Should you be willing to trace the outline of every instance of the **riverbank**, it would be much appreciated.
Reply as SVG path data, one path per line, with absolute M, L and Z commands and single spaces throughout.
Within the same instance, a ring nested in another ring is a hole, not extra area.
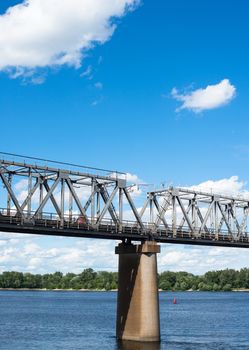
M 44 289 L 34 288 L 0 288 L 0 291 L 33 291 L 56 292 L 116 292 L 119 290 L 115 289 L 108 290 L 102 289 L 50 289 L 42 288 Z M 191 290 L 179 290 L 175 291 L 169 290 L 164 290 L 160 289 L 157 291 L 166 293 L 183 292 L 206 292 L 208 291 L 199 290 L 195 290 L 189 289 Z M 225 291 L 228 292 L 249 292 L 249 289 L 242 288 L 240 289 L 233 289 L 229 291 Z M 209 291 L 212 292 L 225 292 L 221 290 L 222 291 Z
M 0 273 L 0 288 L 4 289 L 8 288 L 11 290 L 33 290 L 78 291 L 86 292 L 89 291 L 115 291 L 118 287 L 118 272 L 96 271 L 90 268 L 86 268 L 79 274 L 69 273 L 64 274 L 60 272 L 42 274 L 33 274 L 25 272 L 7 271 Z M 245 292 L 249 291 L 249 268 L 244 268 L 238 271 L 231 269 L 216 271 L 211 271 L 207 272 L 203 275 L 198 276 L 184 271 L 177 272 L 165 271 L 158 274 L 158 286 L 159 290 L 170 291 L 230 291 L 238 292 L 237 291 Z
M 36 288 L 0 288 L 0 291 L 45 291 L 64 292 L 111 292 L 117 292 L 117 289 L 106 290 L 104 289 L 61 289 L 55 288 L 57 289 L 52 289 L 42 288 L 44 289 Z

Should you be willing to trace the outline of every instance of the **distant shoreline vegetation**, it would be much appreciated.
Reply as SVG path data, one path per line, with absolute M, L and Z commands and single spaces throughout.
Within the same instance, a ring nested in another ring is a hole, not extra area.
M 3 272 L 0 276 L 0 289 L 34 289 L 57 290 L 116 290 L 118 282 L 118 272 L 113 272 L 99 271 L 97 272 L 90 268 L 83 270 L 81 274 L 68 273 L 63 275 L 60 271 L 50 274 L 36 274 L 17 272 Z M 249 268 L 244 268 L 238 271 L 231 269 L 216 271 L 210 271 L 201 276 L 194 275 L 186 272 L 176 272 L 166 271 L 158 274 L 158 281 L 159 289 L 165 291 L 186 291 L 190 290 L 197 291 L 218 291 L 249 290 Z

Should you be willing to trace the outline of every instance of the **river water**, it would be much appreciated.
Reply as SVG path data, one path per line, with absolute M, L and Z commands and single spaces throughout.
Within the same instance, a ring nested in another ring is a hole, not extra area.
M 161 344 L 150 344 L 129 343 L 117 344 L 115 337 L 116 292 L 60 292 L 0 291 L 0 350 L 70 350 L 96 349 L 119 350 L 176 350 L 180 349 L 187 350 L 212 350 L 249 349 L 249 293 L 235 293 L 184 292 L 174 293 L 160 292 L 161 335 L 162 339 Z M 177 305 L 173 304 L 173 297 L 177 297 Z

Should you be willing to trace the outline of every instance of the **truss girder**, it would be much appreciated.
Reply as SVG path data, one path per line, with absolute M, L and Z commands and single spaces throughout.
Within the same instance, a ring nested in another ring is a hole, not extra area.
M 187 188 L 169 188 L 157 191 L 148 192 L 144 203 L 136 205 L 134 198 L 123 178 L 112 174 L 106 176 L 48 167 L 4 160 L 0 160 L 0 231 L 4 228 L 1 222 L 5 220 L 20 225 L 27 223 L 34 226 L 47 225 L 61 229 L 73 227 L 79 230 L 87 229 L 97 233 L 103 230 L 109 230 L 127 238 L 128 233 L 134 233 L 142 238 L 153 239 L 159 239 L 159 237 L 170 237 L 175 240 L 184 236 L 184 239 L 217 241 L 226 240 L 232 242 L 249 243 L 247 229 L 249 217 L 249 198 L 244 198 L 242 194 L 237 196 L 232 196 Z
M 129 209 L 140 231 L 143 229 L 143 224 L 132 198 L 126 189 L 126 182 L 120 174 L 120 176 L 111 174 L 106 176 L 65 170 L 11 161 L 0 160 L 0 218 L 5 215 L 11 217 L 22 217 L 27 222 L 34 223 L 49 217 L 53 220 L 60 221 L 59 226 L 62 228 L 70 222 L 76 222 L 78 226 L 87 224 L 98 229 L 99 226 L 110 219 L 122 232 L 123 222 L 123 208 Z M 125 198 L 128 201 L 124 205 Z
M 161 229 L 167 224 L 167 230 L 171 230 L 174 236 L 182 232 L 196 239 L 203 237 L 214 236 L 214 239 L 219 240 L 221 235 L 229 237 L 233 240 L 239 240 L 247 237 L 246 231 L 249 218 L 249 198 L 243 198 L 240 194 L 238 197 L 219 194 L 215 195 L 211 193 L 182 188 L 171 188 L 152 192 L 147 197 L 152 197 L 156 207 L 159 211 L 159 214 L 153 223 L 156 230 Z M 149 203 L 148 198 L 142 211 L 143 215 Z M 163 204 L 159 206 L 157 197 Z M 173 204 L 167 206 L 167 203 Z M 163 217 L 165 220 L 163 223 Z

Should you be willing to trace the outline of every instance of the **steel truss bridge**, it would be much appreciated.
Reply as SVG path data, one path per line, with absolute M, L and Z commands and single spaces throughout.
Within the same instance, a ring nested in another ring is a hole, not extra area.
M 127 184 L 125 174 L 84 167 L 76 167 L 66 163 L 58 168 L 58 162 L 54 162 L 55 166 L 39 165 L 35 158 L 31 158 L 27 161 L 6 160 L 0 153 L 0 231 L 47 235 L 112 239 L 127 241 L 139 241 L 152 240 L 164 243 L 178 243 L 216 246 L 249 247 L 248 233 L 247 229 L 249 206 L 249 198 L 245 198 L 241 195 L 233 196 L 202 191 L 186 188 L 178 188 L 170 187 L 156 191 L 148 192 L 143 205 L 136 205 L 132 191 L 132 186 Z

